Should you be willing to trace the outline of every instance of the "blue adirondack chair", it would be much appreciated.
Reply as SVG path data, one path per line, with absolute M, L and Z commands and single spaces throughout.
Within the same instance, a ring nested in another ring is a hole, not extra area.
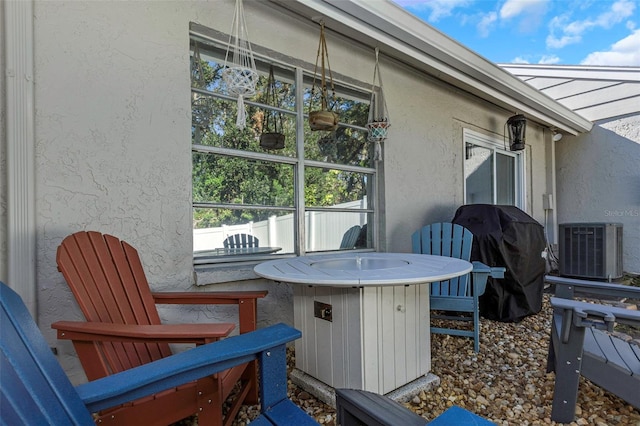
M 301 337 L 301 332 L 284 324 L 280 324 L 198 347 L 145 365 L 74 387 L 66 376 L 19 296 L 5 284 L 0 282 L 0 372 L 0 425 L 95 425 L 91 413 L 109 408 L 227 370 L 231 367 L 257 359 L 260 367 L 259 384 L 260 388 L 261 414 L 251 425 L 319 425 L 315 421 L 287 398 L 286 356 L 286 343 Z
M 479 262 L 473 262 L 472 280 L 469 274 L 446 281 L 431 283 L 430 310 L 438 312 L 445 312 L 445 314 L 434 314 L 430 318 L 470 322 L 474 325 L 472 330 L 455 328 L 431 327 L 431 333 L 453 335 L 470 337 L 474 339 L 474 350 L 479 353 L 479 335 L 480 329 L 479 306 L 479 297 L 484 293 L 488 276 L 502 279 L 505 268 L 491 268 Z M 469 230 L 459 225 L 450 223 L 435 223 L 426 226 L 412 234 L 412 252 L 417 253 L 454 257 L 469 261 L 471 256 L 473 236 Z M 459 315 L 464 312 L 468 315 Z

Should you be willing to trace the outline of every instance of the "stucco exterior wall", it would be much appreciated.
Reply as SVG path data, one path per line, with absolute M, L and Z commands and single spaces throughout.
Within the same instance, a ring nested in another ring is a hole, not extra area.
M 0 144 L 0 281 L 6 282 L 7 278 L 7 239 L 6 235 L 7 229 L 7 180 L 6 145 L 4 142 Z M 6 95 L 6 81 L 4 72 L 0 72 L 0 141 L 6 141 L 5 117 L 6 111 L 5 101 Z M 5 55 L 0 53 L 0 70 L 5 70 Z M 3 31 L 0 31 L 0 46 L 4 46 L 5 41 Z M 0 6 L 0 22 L 4 22 L 4 8 Z
M 437 221 L 451 221 L 456 210 L 464 201 L 464 160 L 463 129 L 466 128 L 503 141 L 504 124 L 511 114 L 492 107 L 449 86 L 443 85 L 407 70 L 395 69 L 393 73 L 393 88 L 389 90 L 385 79 L 388 102 L 396 108 L 396 114 L 391 108 L 392 124 L 389 140 L 385 141 L 385 175 L 387 251 L 411 252 L 411 234 L 421 226 Z M 543 130 L 531 123 L 527 129 L 527 144 L 525 158 L 527 168 L 525 210 L 541 223 L 545 220 L 541 200 L 547 180 L 544 164 L 545 147 Z
M 557 143 L 557 177 L 558 193 L 563 195 L 558 200 L 558 223 L 588 222 L 623 223 L 623 265 L 625 272 L 640 273 L 640 171 L 638 167 L 640 163 L 640 114 L 597 122 L 590 134 L 564 139 Z
M 118 236 L 137 247 L 153 290 L 269 289 L 269 297 L 259 303 L 260 326 L 279 321 L 293 323 L 290 287 L 255 279 L 221 285 L 195 286 L 192 259 L 189 45 L 189 22 L 193 21 L 223 32 L 229 32 L 234 2 L 230 0 L 208 1 L 139 1 L 119 2 L 35 1 L 35 19 L 37 275 L 39 295 L 39 324 L 52 346 L 57 346 L 61 361 L 75 383 L 84 380 L 70 343 L 57 340 L 49 325 L 56 320 L 78 320 L 83 318 L 55 263 L 56 248 L 65 236 L 79 230 L 97 230 Z M 463 128 L 468 128 L 502 139 L 504 123 L 511 114 L 383 57 L 381 66 L 392 124 L 389 140 L 385 142 L 384 191 L 386 198 L 382 250 L 410 252 L 410 233 L 428 222 L 451 219 L 457 207 L 463 203 Z M 246 2 L 245 7 L 248 29 L 262 47 L 314 64 L 318 38 L 318 26 L 310 22 L 296 22 L 272 5 L 260 2 Z M 527 135 L 527 211 L 541 221 L 544 215 L 540 201 L 546 185 L 544 136 L 542 130 L 530 122 Z M 350 45 L 346 39 L 327 34 L 333 71 L 361 81 L 366 89 L 373 75 L 373 49 Z M 217 310 L 197 307 L 162 309 L 161 316 L 168 321 L 234 321 L 235 313 L 230 309 Z M 229 274 L 229 270 L 213 270 L 198 278 L 216 282 L 215 276 Z

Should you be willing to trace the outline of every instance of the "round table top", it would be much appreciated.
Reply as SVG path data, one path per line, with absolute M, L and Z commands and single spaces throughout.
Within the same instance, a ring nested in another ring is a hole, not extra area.
M 385 286 L 420 284 L 450 279 L 471 272 L 472 264 L 464 260 L 441 256 L 405 253 L 339 253 L 328 255 L 313 255 L 267 261 L 255 266 L 254 271 L 259 276 L 277 281 L 309 285 L 342 287 Z

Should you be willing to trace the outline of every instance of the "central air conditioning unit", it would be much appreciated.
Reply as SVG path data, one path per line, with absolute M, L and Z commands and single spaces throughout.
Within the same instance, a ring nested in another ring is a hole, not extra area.
M 608 280 L 617 279 L 623 276 L 622 247 L 623 226 L 619 223 L 571 223 L 559 225 L 559 272 L 561 276 L 592 279 Z

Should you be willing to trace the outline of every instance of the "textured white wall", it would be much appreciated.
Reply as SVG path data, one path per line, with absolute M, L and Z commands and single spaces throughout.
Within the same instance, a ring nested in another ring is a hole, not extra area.
M 176 2 L 42 2 L 35 3 L 36 89 L 37 247 L 40 324 L 60 353 L 65 366 L 72 351 L 69 344 L 56 341 L 49 323 L 62 319 L 83 319 L 55 263 L 56 248 L 65 236 L 79 230 L 95 230 L 116 235 L 138 248 L 149 279 L 155 289 L 185 289 L 191 285 L 191 248 L 189 118 L 188 32 L 186 18 L 179 19 L 179 9 Z
M 6 87 L 5 76 L 5 62 L 4 53 L 0 57 L 0 69 L 4 72 L 0 72 L 0 142 L 0 172 L 0 281 L 6 282 L 7 278 L 7 239 L 6 235 L 7 205 L 7 183 L 6 144 L 5 115 L 6 117 L 5 106 Z M 4 47 L 5 43 L 4 36 L 4 31 L 0 30 L 0 46 Z M 0 3 L 0 22 L 4 22 L 4 8 Z
M 457 208 L 463 204 L 464 164 L 463 129 L 467 128 L 503 141 L 504 124 L 512 113 L 496 109 L 451 87 L 433 82 L 405 69 L 390 70 L 383 68 L 382 73 L 392 74 L 394 78 L 384 77 L 392 125 L 388 139 L 385 143 L 385 174 L 387 251 L 411 252 L 411 234 L 420 227 L 431 222 L 452 220 Z M 542 129 L 530 122 L 527 128 L 526 167 L 527 171 L 525 210 L 539 222 L 544 224 L 544 212 L 541 201 L 547 178 L 544 163 L 545 147 Z
M 39 323 L 52 345 L 58 346 L 61 361 L 75 382 L 84 380 L 70 343 L 57 341 L 49 324 L 60 319 L 83 319 L 55 263 L 56 248 L 65 236 L 79 230 L 95 230 L 116 235 L 134 245 L 140 253 L 149 281 L 155 290 L 211 290 L 211 286 L 195 289 L 192 262 L 189 35 L 189 22 L 196 22 L 229 33 L 235 4 L 233 0 L 210 1 L 145 1 L 55 2 L 39 1 L 35 2 L 36 134 L 37 250 L 39 301 Z M 272 6 L 252 2 L 246 6 L 248 25 L 262 45 L 313 63 L 317 46 L 318 28 L 316 24 L 296 24 L 288 17 L 275 12 Z M 291 291 L 288 286 L 256 280 L 219 286 L 214 289 L 245 289 L 268 288 L 271 294 L 260 305 L 260 325 L 281 321 L 292 323 Z M 334 47 L 331 60 L 350 65 L 340 70 L 364 81 L 371 76 L 373 52 Z M 236 320 L 234 309 L 210 309 L 197 307 L 167 308 L 161 311 L 162 319 L 184 321 Z M 213 272 L 209 275 L 229 275 L 229 270 Z
M 291 290 L 287 285 L 254 280 L 195 288 L 192 260 L 189 44 L 189 24 L 190 20 L 226 33 L 230 30 L 234 0 L 207 1 L 35 1 L 36 136 L 37 258 L 40 315 L 39 323 L 52 345 L 58 346 L 61 361 L 75 382 L 84 380 L 70 343 L 57 341 L 49 326 L 55 320 L 83 318 L 55 264 L 55 250 L 65 236 L 79 230 L 97 230 L 118 236 L 138 248 L 151 286 L 157 290 L 269 289 L 269 297 L 259 303 L 260 326 L 278 321 L 293 322 Z M 410 233 L 428 222 L 451 219 L 463 199 L 463 127 L 502 138 L 504 123 L 510 114 L 406 68 L 384 60 L 381 65 L 392 123 L 389 140 L 385 142 L 386 244 L 381 249 L 410 252 Z M 261 46 L 314 64 L 318 39 L 318 25 L 294 21 L 267 3 L 245 2 L 249 32 Z M 373 50 L 354 46 L 330 33 L 327 38 L 333 71 L 361 80 L 367 88 L 373 73 Z M 544 165 L 537 164 L 544 155 L 540 129 L 532 125 L 528 129 L 534 173 L 528 177 L 530 213 L 541 219 L 542 209 L 530 201 L 541 199 L 540 187 L 545 180 Z M 167 320 L 193 321 L 234 320 L 234 311 L 193 307 L 162 309 L 161 316 Z M 198 274 L 199 283 L 221 281 L 237 275 L 235 267 Z
M 598 122 L 590 133 L 577 138 L 566 138 L 557 143 L 557 157 L 558 212 L 558 223 L 587 222 L 623 223 L 623 266 L 626 271 L 640 274 L 640 114 L 607 121 Z

